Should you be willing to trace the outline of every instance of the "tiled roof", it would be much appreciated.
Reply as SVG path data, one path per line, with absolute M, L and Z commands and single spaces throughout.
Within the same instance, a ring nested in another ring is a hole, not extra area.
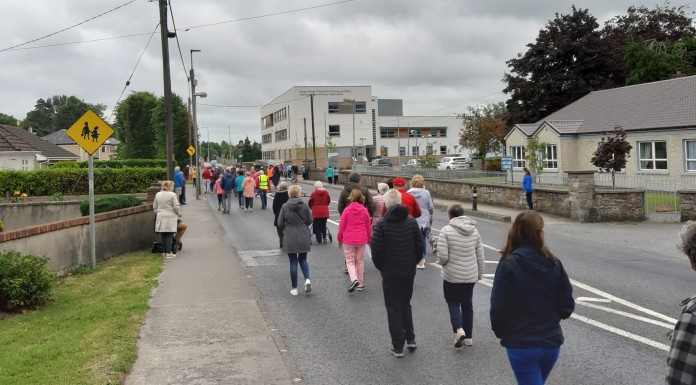
M 690 76 L 661 81 L 592 92 L 584 97 L 537 122 L 537 126 L 545 121 L 550 122 L 563 121 L 564 130 L 572 131 L 573 125 L 566 122 L 571 121 L 582 122 L 576 129 L 576 133 L 599 133 L 613 130 L 617 126 L 621 126 L 627 131 L 672 128 L 696 127 L 696 76 Z M 551 124 L 557 129 L 557 124 Z
M 539 126 L 538 124 L 516 124 L 515 127 L 519 128 L 525 135 L 529 136 L 533 134 Z
M 56 160 L 65 159 L 70 160 L 79 158 L 78 156 L 33 134 L 23 128 L 5 125 L 0 125 L 0 151 L 37 151 L 44 155 L 49 160 Z
M 584 122 L 583 120 L 557 121 L 551 121 L 545 120 L 545 122 L 551 126 L 557 131 L 562 134 L 572 134 L 577 133 L 578 129 L 582 126 Z
M 42 137 L 42 138 L 54 144 L 59 145 L 73 145 L 77 143 L 65 133 L 68 130 L 61 129 L 49 134 Z M 103 144 L 110 145 L 117 145 L 121 142 L 112 137 L 109 137 Z

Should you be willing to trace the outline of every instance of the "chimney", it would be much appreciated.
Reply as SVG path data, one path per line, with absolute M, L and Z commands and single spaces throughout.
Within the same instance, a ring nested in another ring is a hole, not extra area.
M 687 75 L 683 74 L 681 70 L 676 70 L 676 73 L 672 75 L 671 76 L 672 79 L 684 77 Z
M 27 129 L 29 133 L 33 133 L 33 129 L 31 125 L 30 124 Z

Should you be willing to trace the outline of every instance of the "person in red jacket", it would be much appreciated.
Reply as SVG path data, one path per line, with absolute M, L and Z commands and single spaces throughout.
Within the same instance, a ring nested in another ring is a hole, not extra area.
M 204 172 L 203 170 L 202 176 L 204 183 L 204 192 L 207 194 L 211 187 L 211 183 L 212 175 L 210 168 L 206 168 Z
M 326 227 L 329 216 L 329 207 L 331 200 L 329 193 L 323 188 L 323 183 L 317 180 L 314 184 L 315 189 L 310 196 L 308 204 L 311 209 L 313 221 L 312 229 L 318 244 L 326 243 L 327 234 Z
M 394 179 L 393 184 L 394 188 L 401 194 L 402 198 L 401 204 L 407 207 L 409 216 L 416 218 L 421 217 L 421 212 L 420 207 L 413 196 L 408 193 L 405 189 L 405 180 L 400 177 Z M 386 204 L 382 211 L 382 217 L 386 212 Z

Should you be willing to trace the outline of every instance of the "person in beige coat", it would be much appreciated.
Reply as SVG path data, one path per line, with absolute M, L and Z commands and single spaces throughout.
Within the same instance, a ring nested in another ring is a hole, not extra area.
M 155 232 L 160 233 L 163 250 L 163 256 L 167 258 L 173 258 L 177 255 L 172 252 L 172 243 L 174 235 L 177 231 L 177 220 L 180 214 L 180 205 L 174 190 L 174 182 L 170 180 L 162 182 L 161 191 L 156 194 L 153 203 L 153 209 L 156 215 L 155 224 Z
M 461 205 L 453 204 L 448 207 L 449 224 L 441 229 L 437 245 L 438 263 L 442 266 L 443 288 L 445 299 L 448 305 L 452 327 L 455 334 L 454 347 L 459 348 L 465 345 L 470 346 L 474 343 L 472 339 L 473 319 L 473 289 L 476 282 L 482 279 L 485 260 L 482 240 L 477 230 L 475 221 L 463 215 L 464 211 Z

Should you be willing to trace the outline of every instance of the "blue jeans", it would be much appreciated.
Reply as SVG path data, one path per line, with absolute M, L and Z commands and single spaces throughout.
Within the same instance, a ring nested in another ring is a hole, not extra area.
M 260 208 L 265 209 L 266 209 L 267 205 L 267 192 L 264 190 L 259 190 L 259 193 L 262 207 Z
M 242 208 L 244 207 L 244 199 L 243 192 L 241 191 L 236 192 L 238 193 L 239 207 Z
M 307 258 L 307 253 L 288 253 L 290 264 L 290 271 L 292 288 L 297 288 L 297 269 L 298 261 L 303 274 L 305 279 L 309 279 L 309 270 Z
M 473 330 L 473 305 L 472 300 L 475 283 L 453 283 L 443 280 L 443 285 L 449 312 L 452 329 L 455 334 L 458 328 L 462 328 L 468 338 L 472 338 Z
M 518 385 L 543 385 L 548 377 L 560 353 L 560 346 L 555 347 L 541 348 L 507 348 L 507 355 Z
M 427 236 L 428 228 L 420 228 L 420 230 L 422 238 L 422 259 L 426 258 L 425 257 L 427 248 L 426 249 L 427 241 Z

